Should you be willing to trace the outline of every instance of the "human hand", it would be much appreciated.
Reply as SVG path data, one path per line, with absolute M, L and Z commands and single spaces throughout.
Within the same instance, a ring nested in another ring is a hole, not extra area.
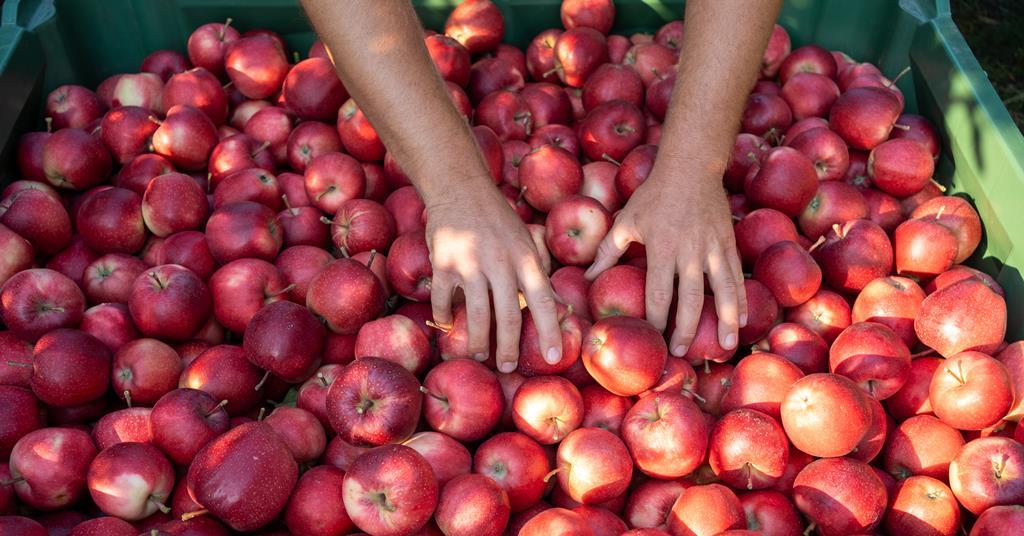
M 690 173 L 677 167 L 659 167 L 657 162 L 650 176 L 636 191 L 616 217 L 612 227 L 599 247 L 596 259 L 585 275 L 591 279 L 614 265 L 632 241 L 645 244 L 647 259 L 646 286 L 646 318 L 659 330 L 664 330 L 672 301 L 674 275 L 679 274 L 678 290 L 679 294 L 674 332 L 668 346 L 673 355 L 683 356 L 693 341 L 704 300 L 704 273 L 708 275 L 719 319 L 718 338 L 720 346 L 729 351 L 737 346 L 739 328 L 747 323 L 747 308 L 741 264 L 737 252 L 729 207 L 719 179 L 685 180 L 686 188 L 680 188 L 676 173 Z
M 431 282 L 431 298 L 434 321 L 442 325 L 450 325 L 452 321 L 452 296 L 456 287 L 462 287 L 465 296 L 468 319 L 468 351 L 480 362 L 489 356 L 491 299 L 496 322 L 496 360 L 499 371 L 512 372 L 517 366 L 522 318 L 518 290 L 522 291 L 537 327 L 539 347 L 543 349 L 546 361 L 553 364 L 561 359 L 561 334 L 558 324 L 554 294 L 538 251 L 544 244 L 537 244 L 520 219 L 512 210 L 499 191 L 487 183 L 477 188 L 461 188 L 448 193 L 443 201 L 428 207 L 427 238 L 433 270 Z

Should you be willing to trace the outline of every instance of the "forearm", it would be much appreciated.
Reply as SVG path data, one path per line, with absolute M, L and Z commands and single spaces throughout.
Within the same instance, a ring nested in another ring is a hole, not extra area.
M 685 167 L 698 173 L 661 173 L 657 176 L 670 181 L 700 181 L 700 184 L 661 185 L 670 188 L 680 187 L 705 192 L 718 187 L 739 127 L 739 122 L 749 91 L 756 79 L 764 50 L 780 8 L 781 0 L 693 0 L 687 3 L 683 41 L 678 72 L 670 109 L 663 126 L 663 134 L 657 161 L 660 166 Z
M 447 202 L 453 193 L 476 188 L 493 189 L 486 169 L 467 124 L 452 104 L 444 83 L 435 70 L 423 41 L 423 31 L 410 2 L 369 0 L 302 0 L 303 5 L 318 34 L 330 51 L 338 72 L 348 90 L 371 121 L 385 145 L 416 186 L 428 207 Z

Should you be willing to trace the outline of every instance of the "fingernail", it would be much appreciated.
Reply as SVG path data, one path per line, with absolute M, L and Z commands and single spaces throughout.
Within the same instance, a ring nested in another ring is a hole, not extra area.
M 746 327 L 748 319 L 748 315 L 749 314 L 745 313 L 741 315 L 739 319 L 740 327 Z
M 685 345 L 678 345 L 680 346 L 676 346 L 672 352 L 673 355 L 677 357 L 682 357 L 685 355 L 687 348 Z
M 516 368 L 516 362 L 504 362 L 499 365 L 499 370 L 504 373 L 509 373 L 513 372 Z
M 735 347 L 736 343 L 736 334 L 731 333 L 726 336 L 725 341 L 724 349 L 731 349 Z
M 559 361 L 561 356 L 560 353 L 561 353 L 559 349 L 554 347 L 550 347 L 546 353 L 546 361 L 550 364 L 557 364 Z
M 488 356 L 484 353 L 478 353 L 474 355 L 474 359 L 482 362 L 486 360 Z

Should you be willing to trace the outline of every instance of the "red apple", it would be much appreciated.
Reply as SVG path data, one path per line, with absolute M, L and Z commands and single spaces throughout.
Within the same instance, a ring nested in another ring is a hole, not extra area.
M 980 279 L 994 291 L 1001 296 L 1005 297 L 1005 293 L 1001 286 L 990 276 L 984 272 L 976 269 L 961 265 L 956 265 L 946 271 L 940 274 L 923 286 L 924 294 L 929 295 L 940 289 L 947 287 L 962 280 L 976 277 Z
M 742 191 L 745 177 L 752 166 L 759 163 L 762 156 L 769 146 L 765 140 L 759 136 L 747 133 L 742 133 L 737 136 L 724 176 L 724 184 L 731 192 L 738 192 Z
M 54 131 L 66 128 L 77 128 L 84 129 L 97 119 L 103 116 L 106 107 L 96 94 L 87 88 L 76 85 L 62 85 L 50 92 L 45 103 L 45 115 L 52 120 Z
M 289 110 L 303 120 L 330 121 L 335 119 L 339 108 L 349 95 L 347 91 L 335 72 L 334 66 L 329 58 L 317 58 L 311 57 L 292 66 L 283 80 L 282 94 Z
M 277 169 L 273 154 L 269 151 L 269 144 L 260 144 L 248 135 L 242 134 L 233 134 L 219 141 L 209 154 L 209 166 L 211 186 L 215 189 L 223 179 L 233 173 L 245 169 L 258 168 L 271 172 Z
M 798 120 L 808 117 L 823 117 L 827 115 L 830 109 L 840 94 L 840 90 L 830 76 L 813 72 L 796 72 L 783 81 L 780 96 L 787 102 L 793 113 L 793 117 Z
M 67 211 L 61 202 L 42 190 L 32 189 L 24 189 L 6 195 L 0 203 L 0 222 L 14 232 L 29 241 L 37 254 L 44 255 L 52 255 L 62 250 L 71 242 L 72 236 L 71 221 Z
M 193 272 L 179 265 L 161 265 L 148 270 L 139 275 L 135 281 L 128 299 L 128 306 L 133 322 L 144 336 L 177 341 L 187 340 L 197 333 L 210 316 L 211 304 L 210 293 L 205 284 Z
M 144 224 L 142 206 L 142 198 L 133 192 L 122 188 L 108 188 L 89 195 L 82 203 L 77 215 L 76 226 L 87 246 L 99 253 L 134 253 L 141 249 L 146 239 L 146 228 Z
M 561 4 L 560 12 L 562 24 L 567 29 L 579 27 L 588 27 L 593 28 L 604 34 L 608 34 L 611 29 L 614 20 L 615 8 L 612 0 L 567 0 Z
M 676 76 L 674 71 L 670 71 L 662 78 L 656 79 L 649 87 L 646 93 L 645 102 L 647 111 L 660 121 L 664 121 L 668 111 L 676 81 Z M 648 129 L 648 135 L 650 136 L 653 126 Z
M 808 375 L 797 381 L 783 400 L 780 409 L 784 429 L 795 447 L 812 456 L 825 457 L 843 456 L 853 450 L 865 435 L 871 422 L 872 413 L 863 393 L 852 381 L 843 376 L 817 373 Z M 841 427 L 834 426 L 839 422 L 843 423 Z
M 9 468 L 14 490 L 21 502 L 33 508 L 49 511 L 58 510 L 73 504 L 85 493 L 88 468 L 97 452 L 88 434 L 76 428 L 51 427 L 33 431 L 21 438 L 14 447 L 10 457 Z M 23 534 L 16 531 L 10 534 Z
M 582 358 L 587 371 L 604 387 L 616 395 L 627 396 L 638 394 L 652 387 L 659 379 L 663 370 L 667 353 L 667 347 L 660 333 L 645 321 L 631 317 L 613 316 L 596 322 L 584 338 L 586 342 L 582 349 Z
M 181 170 L 196 170 L 205 167 L 218 139 L 215 125 L 203 112 L 189 105 L 176 105 L 167 109 L 167 115 L 152 137 L 152 144 L 154 152 L 166 158 Z
M 435 515 L 438 526 L 444 534 L 452 536 L 482 536 L 487 535 L 496 536 L 501 534 L 507 524 L 510 513 L 510 503 L 507 493 L 493 480 L 483 475 L 469 474 L 454 478 L 445 485 L 440 494 Z
M 869 151 L 887 139 L 902 110 L 902 104 L 890 90 L 874 87 L 860 87 L 847 90 L 837 99 L 830 112 L 829 119 L 830 127 L 845 140 L 851 148 Z
M 128 342 L 137 338 L 139 334 L 131 319 L 127 306 L 122 303 L 105 303 L 87 309 L 83 314 L 79 329 L 95 337 L 105 344 L 113 352 Z M 2 369 L 0 369 L 0 383 L 4 383 Z
M 498 46 L 503 37 L 505 28 L 504 18 L 499 7 L 489 0 L 469 0 L 461 4 L 449 14 L 444 26 L 445 34 L 455 39 L 465 47 L 470 54 L 478 54 L 491 51 Z
M 894 139 L 882 143 L 872 149 L 867 162 L 867 170 L 873 184 L 885 193 L 902 198 L 918 193 L 931 180 L 934 170 L 934 162 L 928 149 L 916 141 L 905 139 Z
M 430 427 L 463 442 L 471 442 L 481 439 L 498 423 L 503 409 L 504 399 L 499 381 L 484 365 L 468 359 L 457 359 L 443 362 L 432 369 L 424 379 L 423 392 L 424 415 Z M 464 392 L 465 385 L 474 385 L 471 398 L 464 398 L 471 393 Z
M 766 414 L 777 420 L 781 418 L 780 410 L 782 402 L 791 388 L 804 374 L 797 365 L 778 355 L 765 352 L 755 352 L 737 362 L 720 403 L 722 411 L 729 412 L 738 409 L 752 409 Z
M 141 107 L 153 112 L 160 112 L 165 109 L 162 103 L 162 93 L 164 82 L 158 75 L 151 73 L 140 73 L 136 74 L 122 74 L 113 82 L 111 87 L 106 88 L 110 93 L 108 107 L 113 108 L 129 106 Z M 106 100 L 104 94 L 104 87 L 99 87 L 97 92 L 101 99 Z
M 264 398 L 264 394 L 262 378 L 265 373 L 247 360 L 244 350 L 240 346 L 228 345 L 217 345 L 209 348 L 199 354 L 186 366 L 179 379 L 178 386 L 201 390 L 218 400 L 224 401 L 224 407 L 229 415 L 236 416 L 251 410 Z
M 726 484 L 736 489 L 761 489 L 769 487 L 783 476 L 788 457 L 788 441 L 780 424 L 767 414 L 751 409 L 738 409 L 723 415 L 715 424 L 708 441 L 709 463 L 712 470 Z
M 152 409 L 147 407 L 135 407 L 118 410 L 105 415 L 93 426 L 92 437 L 98 449 L 103 450 L 115 444 L 127 442 L 144 443 L 151 443 L 151 437 L 149 421 Z
M 786 307 L 793 307 L 801 304 L 813 297 L 820 287 L 822 272 L 818 265 L 802 247 L 792 241 L 782 241 L 768 247 L 757 258 L 753 272 L 753 278 L 765 285 L 772 293 L 779 305 Z
M 820 289 L 812 298 L 800 305 L 790 309 L 786 313 L 786 321 L 800 324 L 818 333 L 827 343 L 831 343 L 843 330 L 851 324 L 851 307 L 846 298 L 830 290 Z
M 542 82 L 528 84 L 521 90 L 520 94 L 528 107 L 533 121 L 533 126 L 538 129 L 551 125 L 569 125 L 572 120 L 572 105 L 567 93 L 559 86 L 553 83 Z M 573 152 L 578 155 L 578 150 Z
M 188 55 L 192 64 L 204 68 L 221 77 L 224 72 L 224 57 L 227 46 L 231 43 L 239 39 L 240 35 L 238 31 L 230 26 L 231 20 L 230 18 L 224 23 L 208 23 L 198 27 L 189 37 L 187 44 Z
M 646 144 L 635 147 L 623 160 L 617 171 L 615 179 L 616 191 L 621 199 L 628 200 L 647 178 L 652 170 L 657 151 L 657 146 Z
M 519 182 L 524 191 L 524 198 L 535 208 L 544 212 L 550 211 L 557 203 L 578 193 L 583 183 L 582 169 L 574 156 L 564 149 L 549 145 L 544 145 L 532 151 L 522 158 L 519 168 Z
M 40 403 L 32 391 L 18 386 L 0 385 L 0 417 L 3 424 L 0 428 L 0 457 L 9 457 L 13 447 L 22 437 L 33 431 L 43 427 L 43 422 Z M 9 480 L 9 474 L 4 478 Z M 6 488 L 7 484 L 0 484 Z M 4 503 L 0 499 L 0 504 Z
M 355 527 L 345 509 L 339 506 L 343 501 L 343 483 L 345 474 L 343 470 L 329 466 L 317 466 L 303 473 L 291 495 L 284 512 L 284 523 L 292 533 L 307 533 L 312 534 L 318 532 L 334 534 L 343 534 L 351 532 Z
M 929 279 L 949 269 L 954 265 L 958 249 L 955 235 L 947 228 L 931 218 L 906 220 L 896 227 L 893 240 L 897 273 L 909 275 L 922 279 Z
M 765 152 L 758 168 L 752 168 L 746 179 L 745 191 L 749 201 L 756 206 L 773 208 L 791 217 L 799 216 L 814 196 L 818 181 L 814 165 L 805 155 L 790 147 L 776 147 Z
M 168 173 L 154 178 L 149 182 L 142 200 L 142 216 L 147 228 L 157 236 L 165 237 L 180 231 L 199 229 L 205 221 L 208 214 L 209 206 L 205 193 L 190 176 L 179 173 Z
M 518 530 L 518 536 L 543 536 L 555 534 L 566 535 L 595 536 L 587 521 L 582 515 L 570 510 L 562 508 L 549 508 L 538 512 L 527 520 L 523 524 Z
M 369 451 L 355 460 L 343 480 L 343 496 L 345 508 L 356 526 L 376 534 L 410 534 L 423 526 L 429 519 L 437 504 L 438 488 L 433 473 L 425 459 L 409 447 L 398 445 L 386 445 Z
M 644 270 L 630 265 L 617 265 L 603 272 L 593 281 L 587 293 L 588 309 L 592 318 L 596 320 L 618 316 L 645 318 L 645 282 L 646 276 Z
M 748 97 L 741 119 L 741 131 L 747 133 L 763 137 L 769 140 L 779 140 L 784 132 L 792 125 L 792 112 L 784 99 L 778 95 L 754 93 Z
M 893 432 L 885 448 L 884 464 L 886 471 L 899 479 L 920 475 L 946 481 L 949 476 L 949 466 L 951 462 L 964 445 L 964 439 L 960 432 L 931 415 L 915 415 L 902 422 Z
M 174 483 L 174 474 L 171 464 L 160 450 L 153 446 L 143 443 L 120 443 L 103 450 L 93 460 L 89 468 L 87 479 L 89 491 L 98 508 L 105 513 L 125 520 L 138 521 L 155 513 L 159 510 L 166 510 Z
M 339 153 L 326 153 L 313 159 L 307 166 L 305 174 L 305 181 L 307 194 L 314 205 L 329 214 L 334 214 L 345 201 L 363 196 L 365 192 L 365 173 L 358 161 L 350 156 Z
M 974 252 L 980 243 L 981 233 L 981 221 L 978 214 L 968 201 L 960 197 L 954 196 L 940 196 L 926 201 L 913 210 L 909 217 L 931 220 L 949 229 L 956 238 L 958 247 L 954 263 L 962 263 Z
M 880 524 L 886 509 L 887 493 L 882 481 L 867 464 L 848 458 L 825 458 L 813 462 L 803 469 L 794 482 L 793 499 L 798 509 L 815 524 L 823 535 L 837 535 L 871 532 Z M 844 505 L 840 509 L 835 505 Z
M 351 259 L 338 259 L 330 263 L 316 276 L 309 283 L 306 306 L 315 314 L 323 319 L 331 331 L 342 334 L 355 334 L 361 325 L 379 316 L 383 311 L 386 296 L 382 285 L 372 271 L 364 265 Z M 341 293 L 350 298 L 345 302 L 338 302 L 329 298 Z
M 833 224 L 832 231 L 825 236 L 825 242 L 813 252 L 815 259 L 819 264 L 828 284 L 837 290 L 849 293 L 859 292 L 870 282 L 891 272 L 893 265 L 893 250 L 888 237 L 880 227 L 866 219 L 850 220 L 841 225 Z
M 111 170 L 111 156 L 101 141 L 84 130 L 77 128 L 65 128 L 51 135 L 43 145 L 42 154 L 43 169 L 48 182 L 56 187 L 74 190 L 84 190 L 102 183 L 109 177 Z
M 1019 504 L 1024 500 L 1024 474 L 1021 467 L 1024 462 L 1024 445 L 1012 439 L 1001 437 L 987 437 L 973 440 L 964 446 L 950 464 L 949 477 L 950 487 L 958 500 L 967 510 L 976 515 L 993 506 Z
M 632 476 L 632 466 L 629 453 L 625 445 L 616 435 L 599 428 L 580 428 L 569 433 L 559 445 L 556 457 L 558 481 L 561 488 L 574 500 L 583 504 L 594 504 L 601 503 L 625 493 Z
M 525 86 L 524 74 L 509 62 L 495 57 L 485 57 L 472 64 L 467 89 L 467 93 L 473 105 L 477 104 L 489 93 L 502 89 L 520 90 Z
M 677 480 L 669 480 L 649 479 L 641 482 L 630 492 L 623 516 L 630 527 L 642 528 L 656 528 L 663 529 L 667 528 L 668 515 L 673 505 L 688 485 L 685 481 Z
M 209 71 L 201 67 L 197 67 L 171 76 L 164 87 L 161 100 L 163 108 L 168 109 L 179 104 L 192 106 L 206 114 L 215 125 L 224 125 L 229 110 L 227 96 L 218 79 Z
M 762 59 L 760 74 L 764 77 L 774 77 L 785 58 L 789 55 L 791 48 L 791 43 L 790 38 L 786 30 L 778 24 L 775 24 Z
M 601 104 L 615 100 L 623 100 L 639 107 L 644 106 L 644 83 L 637 71 L 627 66 L 611 63 L 606 63 L 597 68 L 582 87 L 582 101 L 586 111 L 591 111 Z
M 979 278 L 972 277 L 936 291 L 922 301 L 920 311 L 915 320 L 915 332 L 922 343 L 947 358 L 962 351 L 971 350 L 992 354 L 998 349 L 1006 333 L 1006 304 L 1003 298 Z
M 917 337 L 914 331 L 914 319 L 918 316 L 921 303 L 925 297 L 924 291 L 911 279 L 895 276 L 890 276 L 874 280 L 864 287 L 858 295 L 852 309 L 852 321 L 857 322 L 872 322 L 884 325 L 891 329 L 901 338 L 908 348 L 913 347 L 917 342 Z
M 690 398 L 674 392 L 663 392 L 649 395 L 641 399 L 627 412 L 622 422 L 622 436 L 637 468 L 646 475 L 663 479 L 679 478 L 692 472 L 702 463 L 708 444 L 708 428 L 703 415 L 697 406 Z
M 262 307 L 250 320 L 245 329 L 243 346 L 249 361 L 288 383 L 299 383 L 307 380 L 319 366 L 325 333 L 324 328 L 304 306 L 288 301 L 278 301 Z
M 289 68 L 284 52 L 274 39 L 265 35 L 255 35 L 244 37 L 228 44 L 224 51 L 224 66 L 226 74 L 237 90 L 250 99 L 264 99 L 272 96 L 280 90 Z
M 1007 368 L 1000 362 L 986 354 L 975 351 L 964 351 L 951 356 L 935 371 L 929 390 L 929 397 L 936 416 L 952 427 L 963 430 L 981 430 L 994 425 L 1004 418 L 1013 405 L 1013 386 Z
M 893 131 L 890 136 L 891 139 L 910 139 L 919 143 L 927 149 L 934 159 L 938 158 L 941 148 L 941 142 L 937 131 L 932 123 L 924 117 L 919 115 L 905 113 L 898 118 L 897 123 L 908 128 L 898 128 Z
M 275 261 L 276 265 L 288 286 L 293 286 L 288 293 L 288 298 L 300 304 L 306 303 L 307 292 L 310 281 L 328 264 L 334 259 L 329 252 L 317 247 L 305 245 L 296 245 L 288 248 L 281 252 Z
M 464 86 L 468 83 L 471 61 L 469 51 L 458 41 L 446 35 L 437 34 L 426 37 L 425 42 L 426 47 L 436 68 L 443 79 L 450 81 L 460 86 Z
M 24 340 L 33 342 L 53 329 L 76 326 L 80 322 L 84 309 L 85 299 L 81 291 L 72 280 L 56 271 L 48 269 L 29 269 L 17 273 L 8 279 L 0 290 L 0 316 L 9 330 L 15 335 Z
M 309 163 L 318 156 L 339 151 L 341 147 L 341 142 L 335 129 L 326 124 L 315 121 L 304 121 L 294 128 L 288 138 L 287 146 L 288 162 L 291 168 L 299 172 L 304 172 Z M 299 206 L 300 199 L 293 195 L 288 197 L 294 206 Z M 303 196 L 305 194 L 303 185 Z
M 333 428 L 348 442 L 359 445 L 378 445 L 406 438 L 414 431 L 422 402 L 418 382 L 412 374 L 396 363 L 378 358 L 366 357 L 351 363 L 333 382 L 328 393 L 327 410 Z
M 631 150 L 643 141 L 645 133 L 645 125 L 642 113 L 638 107 L 625 101 L 611 101 L 600 105 L 590 111 L 580 125 L 579 132 L 583 153 L 592 160 L 610 158 L 615 161 L 622 161 Z
M 599 243 L 611 226 L 612 220 L 608 211 L 595 199 L 583 196 L 573 196 L 562 200 L 552 206 L 546 221 L 545 241 L 549 249 L 558 261 L 567 265 L 586 266 L 594 260 Z
M 834 80 L 837 74 L 837 67 L 835 59 L 830 52 L 816 45 L 808 45 L 796 49 L 786 56 L 779 69 L 778 75 L 781 82 L 786 83 L 788 79 L 802 72 L 818 73 Z
M 744 513 L 738 497 L 728 488 L 719 483 L 693 486 L 685 489 L 673 505 L 668 515 L 667 526 L 670 533 L 675 534 L 714 535 L 744 526 Z
M 148 110 L 132 106 L 114 108 L 105 114 L 100 125 L 100 138 L 115 160 L 121 164 L 126 164 L 149 150 L 150 138 L 161 122 Z
M 871 396 L 879 400 L 883 400 L 894 394 L 906 383 L 911 361 L 909 350 L 897 334 L 885 325 L 871 322 L 856 322 L 844 330 L 835 340 L 830 349 L 830 369 L 833 373 L 845 376 L 854 381 Z
M 521 512 L 538 502 L 546 490 L 545 478 L 550 468 L 547 455 L 541 446 L 524 434 L 513 432 L 495 434 L 477 448 L 474 459 L 474 472 L 490 477 L 498 483 L 508 494 L 512 512 Z
M 213 256 L 221 264 L 244 258 L 271 260 L 276 256 L 281 247 L 283 238 L 273 210 L 262 204 L 250 201 L 239 201 L 222 206 L 214 211 L 207 222 L 206 231 L 208 245 Z
M 608 60 L 608 53 L 605 35 L 590 27 L 575 27 L 559 35 L 554 46 L 554 68 L 562 82 L 571 87 L 582 87 L 586 81 L 597 68 Z
M 145 406 L 150 406 L 166 393 L 176 388 L 183 368 L 181 359 L 176 351 L 166 344 L 155 339 L 142 338 L 132 341 L 122 346 L 114 356 L 111 380 L 115 393 L 130 404 L 134 403 Z
M 537 376 L 526 380 L 517 390 L 512 403 L 514 423 L 517 429 L 541 444 L 555 444 L 562 440 L 569 433 L 579 427 L 583 417 L 583 400 L 578 390 L 567 380 L 558 376 Z

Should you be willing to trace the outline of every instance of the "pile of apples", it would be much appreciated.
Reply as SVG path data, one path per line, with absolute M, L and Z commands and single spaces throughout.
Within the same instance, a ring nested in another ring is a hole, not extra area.
M 442 35 L 428 30 L 425 43 L 456 105 L 469 121 L 496 185 L 543 245 L 554 288 L 562 298 L 563 360 L 553 366 L 542 358 L 530 312 L 524 312 L 519 371 L 497 374 L 493 354 L 482 363 L 470 358 L 464 307 L 449 327 L 432 323 L 424 203 L 336 75 L 321 43 L 293 65 L 279 34 L 210 22 L 193 31 L 186 52 L 156 51 L 133 73 L 114 75 L 95 89 L 62 85 L 45 101 L 49 130 L 24 135 L 17 154 L 21 178 L 4 188 L 0 208 L 0 502 L 0 535 L 224 535 L 232 531 L 308 535 L 682 535 L 1019 534 L 1024 521 L 1024 342 L 1007 343 L 1004 292 L 990 276 L 962 265 L 979 244 L 982 223 L 970 204 L 931 181 L 941 140 L 926 118 L 903 113 L 903 95 L 876 67 L 811 44 L 792 50 L 788 34 L 775 26 L 723 181 L 730 195 L 750 312 L 736 351 L 719 347 L 714 299 L 706 296 L 696 337 L 683 358 L 668 356 L 665 336 L 644 320 L 645 251 L 634 246 L 621 263 L 589 283 L 583 276 L 616 212 L 650 173 L 672 90 L 683 25 L 673 20 L 651 35 L 610 35 L 615 9 L 610 1 L 564 1 L 561 28 L 543 31 L 523 51 L 502 43 L 504 17 L 489 0 L 468 0 L 453 11 Z

